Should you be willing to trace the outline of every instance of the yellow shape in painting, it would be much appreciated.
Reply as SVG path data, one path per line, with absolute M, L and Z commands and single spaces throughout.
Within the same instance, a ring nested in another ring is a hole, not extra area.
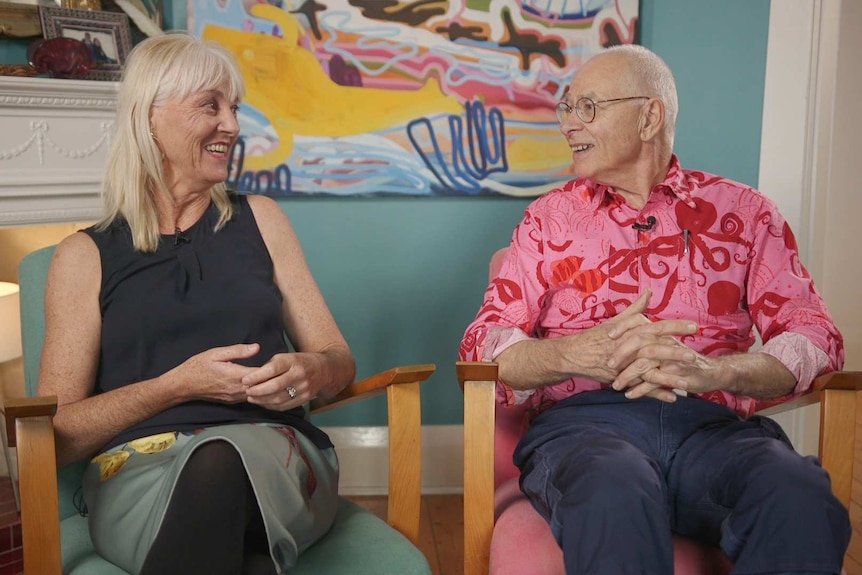
M 99 465 L 100 469 L 100 482 L 106 481 L 115 475 L 123 467 L 130 456 L 130 453 L 124 450 L 120 450 L 112 453 L 103 453 L 93 458 L 91 462 Z
M 559 168 L 572 162 L 572 151 L 564 140 L 560 139 L 555 141 L 526 137 L 519 137 L 507 145 L 507 158 L 511 172 L 521 172 Z
M 128 442 L 127 446 L 133 450 L 139 453 L 149 454 L 156 453 L 163 451 L 174 445 L 177 435 L 173 432 L 166 432 L 159 434 L 151 435 Z
M 263 156 L 246 157 L 246 167 L 251 170 L 267 169 L 283 163 L 292 153 L 294 135 L 338 137 L 366 133 L 388 128 L 419 117 L 442 113 L 461 114 L 462 107 L 455 98 L 443 94 L 435 80 L 428 80 L 422 88 L 413 91 L 339 86 L 330 79 L 312 53 L 298 45 L 302 29 L 293 15 L 269 4 L 257 4 L 251 7 L 251 15 L 277 23 L 283 31 L 283 38 L 208 25 L 203 32 L 204 38 L 216 41 L 227 48 L 236 58 L 246 84 L 246 102 L 266 116 L 281 140 L 279 147 Z

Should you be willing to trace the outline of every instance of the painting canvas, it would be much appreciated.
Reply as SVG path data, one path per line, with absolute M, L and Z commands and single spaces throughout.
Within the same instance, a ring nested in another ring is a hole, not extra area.
M 569 149 L 559 132 L 553 108 L 584 61 L 607 46 L 637 41 L 638 0 L 244 0 L 194 0 L 189 3 L 189 29 L 194 35 L 219 42 L 236 57 L 248 90 L 239 112 L 241 139 L 233 149 L 230 185 L 239 191 L 277 196 L 536 196 L 573 176 Z

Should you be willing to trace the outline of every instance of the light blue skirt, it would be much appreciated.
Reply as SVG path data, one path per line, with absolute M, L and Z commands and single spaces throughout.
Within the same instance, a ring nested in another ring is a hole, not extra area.
M 212 427 L 192 432 L 170 432 L 142 438 L 113 448 L 93 458 L 84 475 L 83 491 L 88 510 L 90 534 L 95 548 L 102 556 L 130 573 L 138 573 L 158 532 L 177 479 L 188 458 L 197 447 L 209 441 L 223 440 L 233 445 L 242 458 L 261 511 L 268 539 L 270 552 L 278 573 L 284 573 L 294 566 L 298 555 L 324 535 L 332 524 L 337 509 L 338 463 L 334 449 L 319 450 L 307 437 L 290 427 L 264 424 L 239 424 Z

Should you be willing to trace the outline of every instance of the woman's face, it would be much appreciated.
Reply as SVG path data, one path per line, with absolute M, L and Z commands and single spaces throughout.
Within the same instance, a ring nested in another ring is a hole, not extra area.
M 228 154 L 239 133 L 239 127 L 236 117 L 238 102 L 228 100 L 226 85 L 218 89 L 195 92 L 185 97 L 169 100 L 162 106 L 153 108 L 151 115 L 152 132 L 162 153 L 165 180 L 171 192 L 208 192 L 212 186 L 225 181 L 228 176 Z

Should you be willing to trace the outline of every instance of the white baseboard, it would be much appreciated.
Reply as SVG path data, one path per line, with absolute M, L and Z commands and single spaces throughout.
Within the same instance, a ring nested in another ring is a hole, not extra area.
M 388 428 L 384 426 L 365 426 L 361 427 L 323 427 L 324 431 L 329 435 L 336 447 L 341 468 L 339 488 L 342 495 L 384 495 L 388 493 Z M 463 493 L 463 425 L 433 425 L 422 427 L 422 494 L 454 494 Z M 817 455 L 817 446 L 819 413 L 816 406 L 796 410 L 774 417 L 788 434 L 796 449 L 804 455 Z
M 333 442 L 339 457 L 340 469 L 339 491 L 344 495 L 385 495 L 388 491 L 388 428 L 384 426 L 369 426 L 365 427 L 323 427 Z M 463 492 L 463 425 L 435 425 L 422 427 L 422 494 L 451 494 Z

